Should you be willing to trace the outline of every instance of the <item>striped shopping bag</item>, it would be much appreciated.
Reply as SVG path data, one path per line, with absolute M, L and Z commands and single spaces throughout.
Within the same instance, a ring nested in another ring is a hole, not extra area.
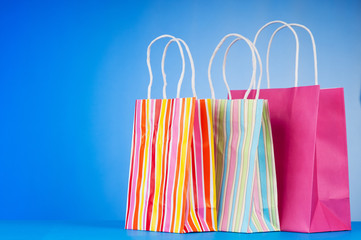
M 126 229 L 133 229 L 182 233 L 193 231 L 216 231 L 215 177 L 214 164 L 213 135 L 211 117 L 211 106 L 209 101 L 192 98 L 179 98 L 180 89 L 184 74 L 184 61 L 183 52 L 180 42 L 184 44 L 188 53 L 193 71 L 192 76 L 192 87 L 194 96 L 196 96 L 194 85 L 195 80 L 193 60 L 188 47 L 183 40 L 175 38 L 169 35 L 164 35 L 154 39 L 148 48 L 148 63 L 151 79 L 148 91 L 148 100 L 141 100 L 137 100 L 136 107 L 135 125 L 133 138 L 131 166 L 129 184 L 126 223 Z M 181 53 L 183 65 L 181 77 L 178 84 L 177 99 L 166 99 L 165 87 L 166 81 L 164 70 L 164 61 L 167 48 L 172 41 L 176 41 Z M 163 95 L 164 99 L 160 100 L 150 99 L 150 87 L 152 83 L 152 74 L 149 61 L 150 47 L 155 41 L 164 37 L 171 37 L 172 39 L 167 45 L 164 51 L 162 61 L 162 71 L 164 82 Z M 154 102 L 148 110 L 136 110 L 147 104 L 147 101 Z M 137 169 L 140 161 L 149 161 L 143 164 L 143 174 Z M 142 181 L 143 188 L 138 188 L 136 181 Z M 138 157 L 144 152 L 150 152 L 147 156 Z M 139 173 L 135 178 L 131 175 L 135 172 Z M 145 120 L 143 125 L 141 119 L 142 115 Z M 145 211 L 143 205 L 149 208 Z M 142 197 L 146 198 L 142 203 Z M 141 142 L 144 137 L 145 143 Z M 145 130 L 145 134 L 140 133 Z M 147 120 L 151 123 L 146 124 Z M 141 209 L 136 212 L 137 208 Z
M 147 61 L 150 74 L 150 82 L 148 90 L 148 99 L 136 100 L 132 142 L 130 172 L 129 176 L 126 218 L 125 229 L 173 232 L 183 232 L 185 220 L 187 216 L 185 213 L 187 202 L 187 197 L 189 182 L 189 172 L 193 126 L 195 107 L 195 98 L 186 98 L 166 99 L 164 90 L 164 99 L 150 99 L 150 92 L 153 78 L 150 66 L 150 49 L 152 44 L 159 39 L 165 37 L 174 37 L 166 35 L 167 36 L 161 36 L 153 40 L 148 47 L 147 55 Z M 182 58 L 184 64 L 184 58 L 181 45 L 177 42 L 181 52 Z
M 247 233 L 254 232 L 279 231 L 279 224 L 277 204 L 277 189 L 272 136 L 269 113 L 268 100 L 258 99 L 259 88 L 262 76 L 262 66 L 257 50 L 249 40 L 238 34 L 228 34 L 221 41 L 216 48 L 210 60 L 208 71 L 209 82 L 211 86 L 213 99 L 213 116 L 216 170 L 217 207 L 218 211 L 218 230 L 222 231 L 241 232 Z M 230 100 L 220 99 L 215 99 L 211 78 L 211 68 L 214 57 L 225 40 L 232 36 L 245 40 L 252 50 L 253 70 L 252 82 L 254 80 L 256 69 L 256 55 L 260 66 L 260 74 L 256 99 L 247 99 L 251 86 L 243 99 L 233 100 L 224 73 L 223 76 L 229 95 Z
M 215 176 L 214 147 L 213 125 L 212 118 L 212 99 L 197 99 L 195 107 L 194 127 L 192 143 L 191 169 L 191 174 L 189 194 L 190 205 L 188 218 L 185 227 L 185 232 L 217 231 L 216 193 Z
M 212 112 L 212 104 L 211 99 L 196 99 L 195 103 L 194 126 L 193 137 L 192 135 L 190 174 L 188 200 L 188 206 L 186 213 L 188 216 L 185 225 L 184 232 L 193 232 L 216 231 L 217 227 L 216 199 L 215 178 L 214 151 L 213 133 Z M 182 39 L 178 38 L 176 39 L 171 39 L 166 46 L 163 53 L 161 66 L 164 82 L 164 90 L 166 85 L 166 76 L 164 72 L 164 63 L 168 47 L 173 42 L 178 40 L 183 44 L 188 54 L 192 71 L 192 86 L 193 96 L 196 97 L 195 84 L 195 73 L 193 59 L 188 46 Z

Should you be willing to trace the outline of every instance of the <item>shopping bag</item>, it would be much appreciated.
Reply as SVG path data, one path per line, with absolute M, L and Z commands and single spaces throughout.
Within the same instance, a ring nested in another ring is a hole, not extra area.
M 296 53 L 296 75 L 294 88 L 270 89 L 260 89 L 260 98 L 265 98 L 269 100 L 271 122 L 274 142 L 278 190 L 279 214 L 282 231 L 313 232 L 351 230 L 349 191 L 347 145 L 344 96 L 343 88 L 325 89 L 320 89 L 317 77 L 317 62 L 316 49 L 313 36 L 309 29 L 299 24 L 288 24 L 292 26 L 301 27 L 307 30 L 311 37 L 314 52 L 315 76 L 315 86 L 309 86 L 297 87 L 298 65 L 298 49 Z M 277 32 L 287 25 L 283 25 L 274 32 L 268 45 L 267 58 L 267 76 L 269 88 L 268 60 L 270 47 L 273 38 Z M 231 93 L 233 98 L 242 98 L 247 91 L 234 89 Z M 255 43 L 260 32 L 269 25 L 278 21 L 273 21 L 262 27 L 257 33 L 253 43 Z M 257 93 L 254 89 L 250 94 L 251 99 Z
M 186 209 L 189 186 L 190 167 L 191 159 L 191 148 L 195 107 L 195 98 L 179 98 L 180 85 L 178 86 L 177 99 L 166 99 L 164 88 L 163 95 L 164 99 L 151 99 L 150 92 L 153 78 L 150 66 L 150 48 L 152 44 L 160 38 L 168 37 L 175 38 L 166 34 L 153 40 L 148 47 L 147 56 L 147 61 L 150 74 L 150 83 L 148 89 L 148 99 L 136 100 L 133 130 L 131 154 L 125 229 L 129 229 L 172 232 L 179 233 L 184 231 L 184 224 L 187 219 Z M 184 58 L 182 48 L 179 42 L 177 41 L 182 56 L 183 66 L 180 83 L 184 75 Z
M 213 131 L 211 99 L 195 99 L 194 128 L 192 137 L 191 152 L 190 176 L 189 183 L 189 189 L 186 213 L 188 217 L 185 222 L 184 232 L 193 232 L 216 231 L 217 227 L 216 199 L 215 178 L 214 152 Z M 195 75 L 193 59 L 188 46 L 182 39 L 177 38 L 184 46 L 188 54 L 192 71 L 192 84 L 193 96 L 197 97 L 195 90 Z M 166 46 L 163 53 L 161 68 L 162 68 L 163 79 L 167 79 L 164 71 L 164 62 L 169 45 L 177 39 L 171 39 Z
M 257 50 L 249 40 L 238 34 L 228 34 L 223 38 L 214 51 L 209 64 L 208 73 L 209 82 L 212 90 L 213 117 L 215 145 L 217 203 L 218 207 L 218 231 L 242 232 L 246 233 L 255 232 L 278 231 L 279 227 L 277 204 L 277 189 L 271 127 L 269 118 L 268 101 L 258 98 L 258 93 L 255 99 L 247 99 L 247 93 L 244 98 L 238 100 L 232 99 L 228 100 L 224 99 L 215 99 L 211 77 L 211 68 L 213 60 L 220 47 L 228 37 L 234 36 L 246 41 L 252 51 L 253 74 L 256 70 L 256 54 L 261 67 L 261 62 Z M 229 93 L 229 87 L 224 75 L 224 81 Z M 262 76 L 261 70 L 259 80 L 259 87 Z

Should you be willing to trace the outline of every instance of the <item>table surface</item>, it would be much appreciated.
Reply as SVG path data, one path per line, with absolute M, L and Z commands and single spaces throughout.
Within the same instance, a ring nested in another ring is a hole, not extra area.
M 43 221 L 0 221 L 0 240 L 20 240 L 24 239 L 29 240 L 37 239 L 46 240 L 67 240 L 78 239 L 95 240 L 99 239 L 103 240 L 114 239 L 120 240 L 129 239 L 204 239 L 254 239 L 361 239 L 361 222 L 352 222 L 352 231 L 331 232 L 323 233 L 315 233 L 311 234 L 303 233 L 279 232 L 246 234 L 222 232 L 192 233 L 184 234 L 179 234 L 152 232 L 129 230 L 124 230 L 124 223 L 120 221 L 77 222 Z

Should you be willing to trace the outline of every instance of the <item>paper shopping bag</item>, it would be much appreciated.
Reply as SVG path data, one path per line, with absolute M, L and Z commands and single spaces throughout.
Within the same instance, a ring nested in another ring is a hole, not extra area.
M 192 135 L 191 156 L 189 190 L 187 198 L 187 204 L 186 213 L 188 217 L 185 222 L 184 232 L 193 232 L 216 231 L 217 227 L 216 199 L 215 178 L 214 151 L 213 135 L 212 110 L 211 99 L 195 99 L 194 129 Z M 193 96 L 196 97 L 195 84 L 195 73 L 193 59 L 188 46 L 182 39 L 178 38 L 176 39 L 171 39 L 166 46 L 163 53 L 161 68 L 162 68 L 163 78 L 166 79 L 166 75 L 164 73 L 164 61 L 168 47 L 173 42 L 177 40 L 183 44 L 188 54 L 192 71 L 192 86 Z
M 126 229 L 172 232 L 179 233 L 184 232 L 184 226 L 187 219 L 186 208 L 189 189 L 189 182 L 191 158 L 191 149 L 195 107 L 195 98 L 157 99 L 150 99 L 150 89 L 152 82 L 152 73 L 150 84 L 148 90 L 148 99 L 136 100 L 135 113 L 133 129 L 130 172 L 129 176 L 127 210 L 126 213 Z M 174 37 L 168 35 L 161 36 L 152 41 L 148 48 L 148 66 L 150 67 L 149 60 L 150 46 L 157 40 L 164 37 Z M 184 64 L 183 52 L 179 44 L 182 56 Z
M 218 212 L 218 231 L 225 231 L 249 233 L 254 232 L 279 231 L 279 224 L 277 204 L 277 190 L 272 136 L 268 106 L 268 101 L 261 99 L 247 99 L 246 95 L 243 99 L 234 100 L 218 99 L 213 99 L 213 118 L 215 145 L 216 167 L 216 181 Z M 260 59 L 257 50 L 249 40 L 238 34 L 229 34 L 223 38 L 216 48 L 211 58 L 208 71 L 210 84 L 212 86 L 210 71 L 213 59 L 220 47 L 227 38 L 231 36 L 235 36 L 246 41 L 252 51 L 254 73 L 255 71 L 255 52 L 261 65 Z M 224 78 L 228 92 L 229 88 L 226 79 Z M 259 84 L 262 77 L 262 72 L 260 72 Z
M 295 26 L 305 28 L 310 34 L 314 49 L 315 71 L 315 86 L 297 87 L 297 70 L 296 72 L 295 87 L 278 89 L 260 89 L 260 98 L 268 99 L 270 107 L 270 114 L 274 143 L 278 189 L 279 211 L 281 230 L 285 231 L 308 232 L 316 232 L 350 230 L 351 226 L 349 194 L 347 148 L 345 113 L 343 88 L 329 89 L 320 89 L 317 79 L 317 66 L 316 49 L 313 36 L 309 29 L 299 24 L 288 24 L 281 27 L 274 32 L 268 45 L 267 58 L 273 37 L 281 28 Z M 246 91 L 234 89 L 231 93 L 233 98 L 243 98 Z M 254 44 L 260 32 L 267 26 L 278 21 L 274 21 L 267 24 L 259 30 L 255 38 Z M 296 55 L 296 71 L 298 68 L 298 49 Z M 257 93 L 254 89 L 250 94 L 251 99 Z

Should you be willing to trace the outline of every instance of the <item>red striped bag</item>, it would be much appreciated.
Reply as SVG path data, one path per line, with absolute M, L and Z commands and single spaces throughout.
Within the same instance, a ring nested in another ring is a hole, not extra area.
M 213 222 L 209 220 L 209 216 L 215 216 L 215 209 L 210 215 L 210 210 L 202 211 L 201 201 L 205 202 L 208 209 L 216 206 L 209 203 L 207 192 L 212 190 L 209 180 L 214 178 L 213 150 L 208 147 L 214 145 L 209 143 L 212 139 L 212 130 L 208 128 L 209 140 L 205 139 L 201 141 L 203 147 L 198 147 L 199 137 L 204 135 L 203 130 L 207 129 L 204 112 L 208 108 L 203 106 L 206 101 L 198 100 L 194 98 L 179 98 L 180 89 L 184 74 L 184 60 L 183 51 L 178 39 L 176 41 L 180 49 L 183 63 L 182 73 L 178 85 L 176 99 L 166 99 L 165 93 L 166 83 L 164 67 L 162 69 L 164 82 L 163 95 L 164 99 L 158 100 L 150 99 L 150 90 L 152 82 L 152 75 L 149 58 L 151 45 L 160 38 L 167 37 L 175 38 L 169 35 L 163 35 L 153 40 L 148 48 L 148 56 L 147 61 L 150 74 L 150 82 L 148 90 L 148 100 L 137 100 L 135 115 L 128 194 L 126 224 L 126 229 L 133 229 L 182 233 L 192 231 L 208 231 L 216 229 L 215 217 Z M 192 70 L 194 70 L 193 62 L 188 48 L 185 43 L 181 40 L 186 47 L 191 61 Z M 203 135 L 194 134 L 194 120 L 196 131 L 201 132 Z M 201 161 L 194 161 L 195 156 L 202 156 Z M 193 186 L 200 187 L 203 191 L 196 191 Z M 163 67 L 165 57 L 166 48 L 161 63 Z M 194 74 L 193 72 L 192 83 L 194 96 Z M 204 174 L 204 169 L 208 169 L 210 173 Z M 200 123 L 203 129 L 198 129 Z M 208 122 L 209 127 L 213 124 Z M 203 174 L 203 178 L 199 177 Z
M 189 203 L 189 207 L 187 212 L 188 216 L 184 230 L 186 232 L 217 231 L 216 199 L 215 180 L 214 146 L 212 112 L 212 104 L 211 99 L 196 99 L 194 121 L 194 128 L 192 142 L 192 149 L 190 171 Z M 188 54 L 192 71 L 192 84 L 193 96 L 196 97 L 195 86 L 195 73 L 193 61 L 190 51 L 187 45 L 183 40 L 178 38 L 178 39 L 184 46 Z M 166 46 L 163 53 L 162 62 L 162 68 L 163 78 L 166 86 L 166 77 L 164 71 L 164 62 L 167 50 L 169 46 L 176 39 L 171 39 Z

